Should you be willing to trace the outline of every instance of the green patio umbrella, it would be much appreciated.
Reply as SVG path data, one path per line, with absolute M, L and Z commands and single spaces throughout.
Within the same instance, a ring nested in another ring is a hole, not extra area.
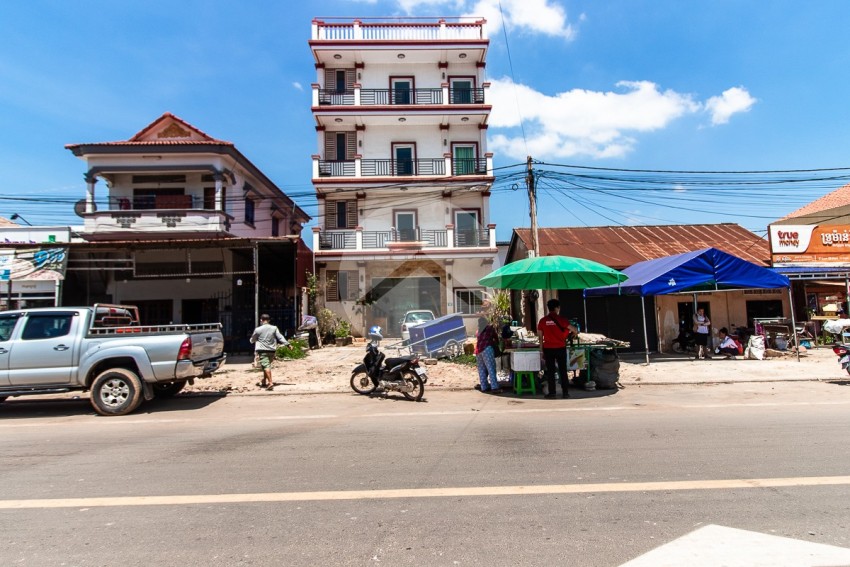
M 625 281 L 629 276 L 602 264 L 582 258 L 563 256 L 541 256 L 521 260 L 505 265 L 479 280 L 479 284 L 496 289 L 537 290 L 583 289 L 616 284 Z

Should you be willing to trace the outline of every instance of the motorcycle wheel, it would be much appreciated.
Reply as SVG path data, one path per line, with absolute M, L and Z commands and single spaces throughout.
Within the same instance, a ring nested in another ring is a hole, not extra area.
M 364 395 L 370 395 L 376 390 L 376 386 L 366 372 L 361 371 L 352 373 L 350 384 L 352 389 L 359 394 Z
M 420 402 L 424 394 L 424 384 L 421 378 L 413 372 L 404 374 L 404 379 L 407 384 L 413 385 L 413 390 L 410 392 L 402 392 L 406 399 Z

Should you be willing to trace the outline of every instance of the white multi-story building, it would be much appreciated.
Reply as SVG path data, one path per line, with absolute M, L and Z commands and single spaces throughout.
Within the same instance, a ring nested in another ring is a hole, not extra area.
M 484 288 L 476 282 L 490 271 L 496 254 L 495 227 L 490 218 L 489 201 L 493 177 L 492 154 L 486 151 L 486 133 L 490 108 L 484 70 L 488 44 L 483 21 L 391 21 L 314 19 L 310 44 L 315 63 L 317 81 L 312 86 L 312 108 L 318 140 L 317 154 L 313 155 L 312 179 L 319 203 L 319 218 L 312 237 L 317 271 L 324 288 L 325 305 L 350 321 L 356 333 L 376 323 L 397 336 L 400 318 L 409 309 L 432 309 L 437 316 L 456 312 L 474 316 L 480 309 Z

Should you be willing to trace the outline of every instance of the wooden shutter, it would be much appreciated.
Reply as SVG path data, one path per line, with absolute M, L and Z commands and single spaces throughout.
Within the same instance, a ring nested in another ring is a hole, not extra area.
M 326 301 L 339 301 L 338 284 L 338 271 L 326 271 Z
M 346 228 L 354 229 L 358 225 L 357 204 L 356 200 L 346 201 L 346 218 L 347 224 Z
M 351 300 L 355 300 L 358 298 L 359 288 L 358 282 L 359 274 L 357 271 L 348 271 L 348 298 Z
M 336 201 L 325 199 L 325 229 L 330 230 L 340 228 L 336 226 L 336 221 L 337 217 L 336 212 Z
M 355 154 L 357 153 L 356 140 L 356 132 L 346 132 L 346 159 L 351 160 L 355 159 Z

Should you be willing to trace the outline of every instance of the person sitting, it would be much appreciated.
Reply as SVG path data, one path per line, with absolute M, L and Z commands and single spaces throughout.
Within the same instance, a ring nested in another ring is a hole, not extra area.
M 725 355 L 725 359 L 734 359 L 735 355 L 739 354 L 738 346 L 732 337 L 729 336 L 727 327 L 722 327 L 719 331 L 720 344 L 715 350 L 716 353 Z

